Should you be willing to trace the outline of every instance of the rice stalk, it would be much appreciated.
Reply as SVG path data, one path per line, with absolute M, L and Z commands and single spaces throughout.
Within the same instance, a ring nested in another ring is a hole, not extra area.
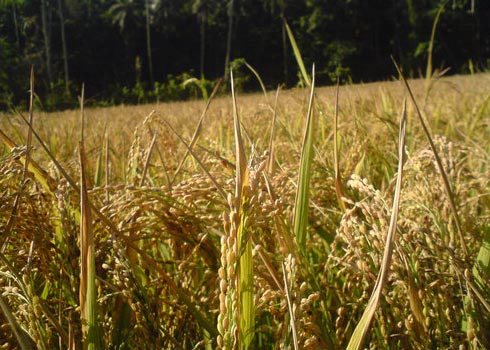
M 461 222 L 455 202 L 455 201 L 447 175 L 442 164 L 442 162 L 431 136 L 428 128 L 424 121 L 424 119 L 411 89 L 399 66 L 393 57 L 391 57 L 394 64 L 398 72 L 403 84 L 408 92 L 416 111 L 420 123 L 428 141 L 436 162 L 443 184 L 444 189 L 449 200 L 449 202 L 455 223 L 457 232 L 460 240 L 462 251 L 465 257 L 468 257 L 468 252 L 462 231 Z
M 83 143 L 84 141 L 84 130 L 85 126 L 84 113 L 84 93 L 85 89 L 84 87 L 84 83 L 82 83 L 81 92 L 81 96 L 79 97 L 80 109 L 80 118 L 81 116 L 80 125 L 81 129 L 80 130 L 80 139 Z
M 308 222 L 309 202 L 309 192 L 312 168 L 314 145 L 315 121 L 313 108 L 315 81 L 315 67 L 313 64 L 311 89 L 302 147 L 295 202 L 293 223 L 294 233 L 299 252 L 303 255 L 306 253 L 306 242 Z
M 248 222 L 253 205 L 252 201 L 255 181 L 259 178 L 259 174 L 265 166 L 265 162 L 261 163 L 257 169 L 247 168 L 245 153 L 241 132 L 241 125 L 238 113 L 234 85 L 233 71 L 231 69 L 230 74 L 233 108 L 233 119 L 235 139 L 235 154 L 236 160 L 235 169 L 235 195 L 228 195 L 228 202 L 230 209 L 230 214 L 224 214 L 225 224 L 225 234 L 221 239 L 221 266 L 219 270 L 220 284 L 220 312 L 218 318 L 218 328 L 219 334 L 217 341 L 219 349 L 228 350 L 235 349 L 246 350 L 251 349 L 254 336 L 255 318 L 254 289 L 254 276 L 251 232 L 249 232 Z
M 305 82 L 307 86 L 311 86 L 312 82 L 309 77 L 306 70 L 300 51 L 293 34 L 287 22 L 284 19 L 284 22 L 287 32 L 290 43 L 293 49 L 294 54 L 300 70 L 302 77 Z
M 104 148 L 102 147 L 98 153 L 96 161 L 96 166 L 94 176 L 94 187 L 98 187 L 102 185 L 103 163 L 103 156 Z
M 97 302 L 95 266 L 95 250 L 93 237 L 91 208 L 88 202 L 87 183 L 85 171 L 85 165 L 86 163 L 83 144 L 84 143 L 80 142 L 80 169 L 81 174 L 80 185 L 80 279 L 80 287 L 79 291 L 82 328 L 82 333 L 83 337 L 82 342 L 84 350 L 93 350 L 100 349 L 101 345 L 98 337 L 99 327 L 97 317 Z
M 405 157 L 405 152 L 406 114 L 406 101 L 404 101 L 403 109 L 400 123 L 398 159 L 398 171 L 394 197 L 390 222 L 386 239 L 382 262 L 375 286 L 365 310 L 354 331 L 347 346 L 347 350 L 359 350 L 363 344 L 365 336 L 369 330 L 373 317 L 378 305 L 381 295 L 390 267 L 395 237 L 402 182 L 403 168 Z
M 408 257 L 404 254 L 400 254 L 401 259 L 407 273 L 407 285 L 409 300 L 410 309 L 412 313 L 413 317 L 413 327 L 416 331 L 414 332 L 421 342 L 427 339 L 428 334 L 428 330 L 424 319 L 423 304 L 421 299 L 418 293 L 418 289 L 416 284 L 415 275 L 417 272 L 413 265 L 415 265 L 411 257 Z M 408 259 L 411 259 L 410 263 Z
M 346 208 L 343 198 L 344 197 L 344 193 L 340 171 L 339 161 L 340 163 L 339 152 L 338 127 L 339 100 L 339 94 L 340 82 L 338 78 L 337 79 L 336 95 L 335 110 L 334 135 L 334 160 L 335 182 L 335 189 L 338 203 L 340 208 L 345 212 Z
M 243 183 L 245 180 L 245 175 L 247 171 L 246 159 L 242 136 L 241 133 L 241 125 L 238 113 L 235 93 L 234 88 L 234 84 L 233 71 L 230 69 L 231 88 L 233 107 L 234 128 L 235 142 L 236 169 L 236 185 L 235 198 L 241 199 L 242 195 Z M 240 212 L 240 202 L 237 202 L 237 208 Z
M 248 219 L 246 214 L 241 216 L 240 224 L 237 235 L 237 240 L 239 243 L 238 252 L 241 254 L 238 262 L 239 269 L 237 286 L 239 298 L 239 329 L 240 349 L 247 350 L 252 348 L 252 341 L 254 337 L 255 316 L 254 293 L 254 277 L 253 266 L 252 243 L 249 232 L 247 230 Z
M 433 61 L 433 49 L 435 38 L 436 29 L 441 15 L 443 11 L 445 6 L 449 0 L 447 0 L 441 4 L 438 10 L 432 26 L 431 37 L 429 43 L 427 62 L 426 69 L 426 83 L 425 102 L 426 104 L 429 94 L 430 90 L 432 86 L 433 68 L 432 69 Z
M 268 150 L 269 157 L 268 160 L 267 171 L 268 175 L 272 175 L 274 170 L 274 158 L 275 160 L 274 153 L 274 139 L 276 126 L 277 108 L 278 97 L 280 89 L 279 85 L 276 91 L 275 99 L 274 103 L 273 112 L 271 123 L 271 131 Z
M 82 84 L 82 93 L 80 101 L 81 109 L 81 141 L 79 142 L 80 162 L 80 279 L 79 298 L 82 328 L 82 345 L 84 350 L 97 350 L 102 349 L 102 344 L 99 337 L 100 331 L 100 327 L 98 323 L 96 281 L 95 248 L 92 225 L 92 215 L 87 190 L 86 163 L 84 145 L 84 87 Z
M 108 204 L 110 200 L 109 189 L 108 191 L 109 181 L 109 171 L 110 173 L 109 166 L 109 138 L 106 132 L 105 137 L 105 142 L 104 146 L 105 150 L 105 158 L 104 156 L 105 164 L 105 177 L 106 197 L 106 204 Z
M 241 132 L 241 126 L 238 114 L 234 83 L 233 71 L 230 69 L 230 76 L 233 105 L 234 127 L 236 150 L 236 191 L 234 201 L 236 207 L 231 210 L 236 212 L 235 220 L 239 222 L 236 234 L 236 250 L 238 253 L 238 269 L 237 282 L 238 304 L 238 327 L 239 349 L 244 350 L 251 349 L 252 341 L 254 334 L 255 315 L 254 296 L 254 276 L 253 267 L 252 244 L 248 230 L 247 223 L 248 219 L 247 206 L 251 203 L 248 203 L 248 198 L 251 194 L 250 173 L 246 163 L 245 152 Z
M 254 75 L 258 81 L 260 85 L 262 91 L 266 100 L 268 100 L 267 90 L 258 72 L 246 61 L 245 60 L 245 65 Z

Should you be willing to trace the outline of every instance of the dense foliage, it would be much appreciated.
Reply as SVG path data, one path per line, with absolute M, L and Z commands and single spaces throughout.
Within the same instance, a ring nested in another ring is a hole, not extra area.
M 304 1 L 278 0 L 0 0 L 0 107 L 5 109 L 26 99 L 30 64 L 34 65 L 38 79 L 37 89 L 46 109 L 73 106 L 82 81 L 86 83 L 89 100 L 110 103 L 136 103 L 144 101 L 187 98 L 196 93 L 188 85 L 184 89 L 181 84 L 193 75 L 199 78 L 201 83 L 224 76 L 226 63 L 242 58 L 256 68 L 269 86 L 282 82 L 289 86 L 297 84 L 297 69 L 285 28 L 285 22 L 291 27 L 307 65 L 316 62 L 319 83 L 330 83 L 338 74 L 354 81 L 367 81 L 387 78 L 392 73 L 390 55 L 397 57 L 408 72 L 416 76 L 425 65 L 432 26 L 438 9 L 444 5 L 435 40 L 434 57 L 437 66 L 451 67 L 453 72 L 470 71 L 487 67 L 490 50 L 489 2 L 480 0 L 369 0 L 310 0 Z

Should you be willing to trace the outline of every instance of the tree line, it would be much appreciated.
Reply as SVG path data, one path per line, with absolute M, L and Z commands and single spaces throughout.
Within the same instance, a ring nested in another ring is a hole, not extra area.
M 425 67 L 435 16 L 442 10 L 437 26 L 433 49 L 433 60 L 436 67 L 451 67 L 452 73 L 469 72 L 487 69 L 490 61 L 490 1 L 481 0 L 145 0 L 0 0 L 0 109 L 25 103 L 28 87 L 29 67 L 34 66 L 36 74 L 36 90 L 45 108 L 60 108 L 74 106 L 83 81 L 89 101 L 108 104 L 184 98 L 207 91 L 218 78 L 225 76 L 231 63 L 239 73 L 245 62 L 254 67 L 269 87 L 281 84 L 292 87 L 298 83 L 298 70 L 286 28 L 290 26 L 306 65 L 316 62 L 318 82 L 325 84 L 335 81 L 337 76 L 353 82 L 386 79 L 395 73 L 389 57 L 394 56 L 409 74 L 417 77 Z M 241 82 L 244 89 L 252 89 L 252 83 L 243 72 Z

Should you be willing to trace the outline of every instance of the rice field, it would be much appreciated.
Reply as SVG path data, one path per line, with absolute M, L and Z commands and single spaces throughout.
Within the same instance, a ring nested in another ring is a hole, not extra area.
M 337 100 L 335 87 L 270 91 L 264 94 L 230 95 L 200 101 L 90 109 L 52 113 L 44 113 L 35 108 L 20 115 L 0 114 L 0 349 L 414 349 L 488 349 L 490 345 L 490 106 L 490 74 L 408 81 L 421 116 L 401 81 L 340 86 Z

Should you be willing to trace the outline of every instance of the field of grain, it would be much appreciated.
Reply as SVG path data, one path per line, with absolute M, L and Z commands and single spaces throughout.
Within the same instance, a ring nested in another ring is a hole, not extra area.
M 443 78 L 428 85 L 422 80 L 409 81 L 431 137 L 425 132 L 411 99 L 407 98 L 404 175 L 397 178 L 400 156 L 399 126 L 407 91 L 400 81 L 339 87 L 338 129 L 335 125 L 336 88 L 316 88 L 311 102 L 309 89 L 299 89 L 263 94 L 236 96 L 236 115 L 232 95 L 214 98 L 207 109 L 203 101 L 84 110 L 83 143 L 80 110 L 46 114 L 33 109 L 32 131 L 19 115 L 0 115 L 0 349 L 346 349 L 484 349 L 490 346 L 490 87 L 490 74 Z M 372 320 L 362 316 L 369 303 L 372 307 Z M 377 289 L 380 270 L 384 270 L 383 288 Z M 379 292 L 373 307 L 372 290 Z M 359 346 L 354 339 L 363 333 Z M 398 210 L 398 221 L 390 222 Z

